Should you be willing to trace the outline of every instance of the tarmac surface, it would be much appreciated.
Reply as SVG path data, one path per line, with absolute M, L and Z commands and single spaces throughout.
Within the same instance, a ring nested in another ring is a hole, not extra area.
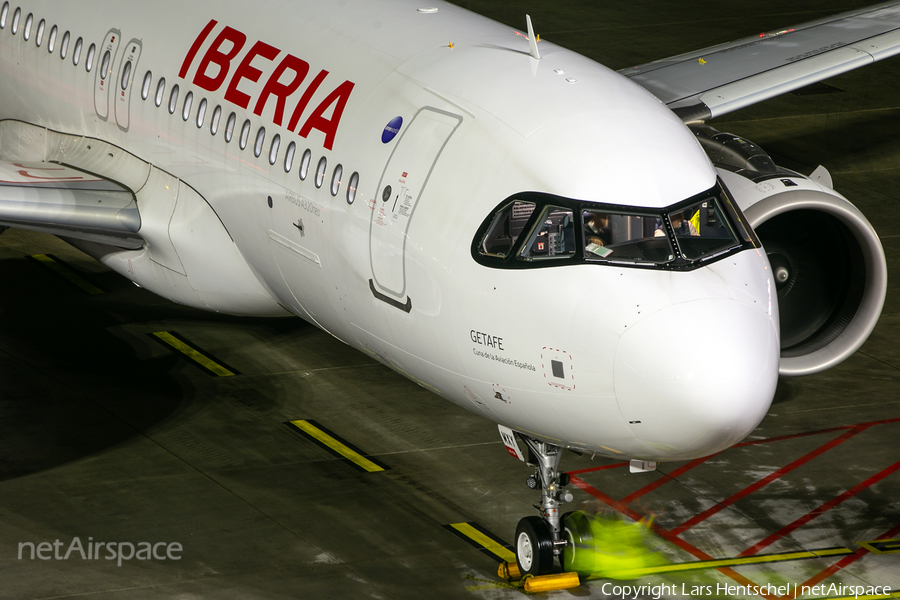
M 511 542 L 518 519 L 531 514 L 538 495 L 523 484 L 532 470 L 508 457 L 493 423 L 459 409 L 298 319 L 258 320 L 221 317 L 177 306 L 136 287 L 55 237 L 10 229 L 0 236 L 0 594 L 1 599 L 302 598 L 514 598 L 523 594 L 495 576 L 503 546 L 479 550 L 476 543 Z M 631 475 L 623 464 L 567 453 L 561 466 L 574 476 L 572 508 L 636 518 L 654 515 L 653 547 L 681 570 L 643 577 L 637 585 L 667 585 L 662 597 L 760 597 L 717 586 L 827 586 L 805 597 L 832 598 L 855 595 L 831 586 L 883 586 L 900 593 L 900 288 L 900 57 L 836 77 L 806 93 L 788 94 L 710 123 L 758 143 L 782 165 L 807 174 L 821 163 L 831 171 L 836 188 L 867 214 L 882 239 L 889 266 L 889 291 L 881 320 L 868 342 L 849 360 L 823 374 L 782 381 L 770 414 L 744 443 L 705 460 L 661 465 L 657 472 Z M 542 37 L 578 51 L 616 69 L 825 16 L 868 3 L 827 0 L 673 3 L 651 0 L 614 4 L 575 0 L 552 3 L 457 2 L 522 30 L 527 11 Z M 66 560 L 18 557 L 20 545 L 61 542 L 63 554 L 77 537 L 86 551 L 89 543 L 163 544 L 149 561 L 84 558 L 76 551 Z M 602 577 L 573 590 L 547 593 L 553 597 L 623 597 Z M 236 375 L 219 376 L 172 350 L 198 348 Z M 333 454 L 341 440 L 365 457 L 354 462 Z M 59 264 L 91 285 L 81 287 L 59 274 Z M 725 560 L 701 570 L 685 562 Z M 57 261 L 29 258 L 51 254 Z

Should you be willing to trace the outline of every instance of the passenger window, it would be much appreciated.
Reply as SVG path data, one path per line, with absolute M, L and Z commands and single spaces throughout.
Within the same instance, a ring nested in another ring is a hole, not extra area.
M 170 93 L 170 97 L 168 107 L 168 111 L 173 115 L 177 107 L 177 103 L 179 91 L 179 87 L 176 83 L 172 88 Z
M 200 103 L 198 109 L 196 120 L 196 124 L 198 128 L 202 128 L 204 123 L 208 105 L 206 98 L 203 98 Z
M 48 53 L 53 53 L 55 49 L 58 32 L 58 28 L 55 24 L 51 29 L 51 30 L 48 42 Z
M 674 253 L 667 237 L 655 235 L 662 223 L 659 215 L 626 214 L 599 210 L 583 210 L 582 215 L 582 223 L 584 242 L 584 257 L 590 259 L 605 259 L 611 261 L 653 264 L 665 263 L 674 259 Z
M 314 181 L 316 188 L 320 188 L 323 184 L 327 166 L 327 160 L 323 155 L 320 159 L 318 163 Z
M 86 59 L 85 68 L 88 73 L 92 70 L 96 51 L 96 46 L 92 43 L 89 47 Z M 77 65 L 78 55 L 76 52 L 75 61 Z M 79 46 L 76 42 L 76 49 L 79 49 Z M 79 37 L 79 42 L 81 39 Z
M 190 117 L 190 113 L 193 99 L 193 94 L 190 90 L 185 97 L 183 108 L 183 120 L 187 122 Z
M 305 180 L 307 176 L 311 160 L 311 149 L 306 149 L 301 159 L 301 163 L 299 171 L 299 176 L 301 180 Z
M 213 113 L 210 126 L 210 132 L 214 137 L 217 133 L 222 112 L 221 106 L 217 105 Z
M 569 258 L 575 254 L 575 226 L 572 210 L 556 206 L 547 206 L 535 224 L 527 241 L 523 246 L 519 256 L 526 260 L 535 260 Z
M 12 25 L 11 30 L 12 35 L 16 35 L 18 31 L 19 22 L 21 15 L 21 8 L 17 7 L 14 13 Z
M 233 111 L 229 116 L 227 120 L 224 135 L 226 143 L 230 143 L 233 137 L 234 130 L 236 123 L 236 115 Z
M 341 184 L 341 180 L 343 169 L 342 165 L 338 164 L 335 168 L 333 174 L 331 185 L 331 192 L 332 196 L 337 196 Z
M 4 2 L 2 9 L 0 12 L 0 29 L 5 28 L 7 20 L 9 9 L 9 2 Z
M 30 12 L 26 18 L 23 34 L 25 42 L 30 39 L 31 30 L 33 22 L 33 14 Z
M 711 256 L 735 247 L 739 243 L 728 221 L 724 216 L 715 197 L 711 197 L 705 200 L 676 211 L 668 213 L 667 218 L 676 242 L 684 258 L 691 260 Z M 655 233 L 659 236 L 668 235 L 661 226 Z
M 35 41 L 37 47 L 41 46 L 46 25 L 45 20 L 42 19 L 39 23 L 36 34 Z
M 359 176 L 358 172 L 355 172 L 351 175 L 347 190 L 347 203 L 352 205 L 355 199 L 357 192 L 359 180 Z
M 507 257 L 510 253 L 535 208 L 535 204 L 531 202 L 514 201 L 502 208 L 497 212 L 482 240 L 479 249 L 480 253 L 488 256 Z
M 158 84 L 154 101 L 156 106 L 160 107 L 162 103 L 164 95 L 166 83 L 165 78 L 160 78 Z
M 269 161 L 271 165 L 274 165 L 277 159 L 278 151 L 280 147 L 280 135 L 276 134 L 272 139 L 269 155 Z
M 257 158 L 261 155 L 263 148 L 265 137 L 266 132 L 264 127 L 260 127 L 257 134 L 255 143 L 254 148 L 254 154 Z
M 244 121 L 240 135 L 239 141 L 239 145 L 241 150 L 245 149 L 248 143 L 251 126 L 250 119 Z
M 148 98 L 152 81 L 152 75 L 151 71 L 147 71 L 144 77 L 141 90 L 141 94 L 142 100 L 146 100 Z
M 287 174 L 291 170 L 296 148 L 295 142 L 291 142 L 288 147 L 286 152 L 284 164 L 284 170 Z

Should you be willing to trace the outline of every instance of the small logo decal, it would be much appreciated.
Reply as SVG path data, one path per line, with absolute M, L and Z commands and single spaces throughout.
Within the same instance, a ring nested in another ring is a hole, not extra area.
M 381 137 L 382 143 L 386 144 L 390 142 L 399 132 L 403 122 L 402 116 L 397 116 L 390 121 L 385 127 Z

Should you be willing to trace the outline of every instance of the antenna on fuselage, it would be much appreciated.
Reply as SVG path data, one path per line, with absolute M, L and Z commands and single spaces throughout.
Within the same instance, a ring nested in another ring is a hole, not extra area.
M 540 60 L 541 58 L 537 45 L 537 39 L 535 35 L 530 15 L 526 14 L 527 30 L 527 34 L 529 42 L 529 53 L 532 58 Z

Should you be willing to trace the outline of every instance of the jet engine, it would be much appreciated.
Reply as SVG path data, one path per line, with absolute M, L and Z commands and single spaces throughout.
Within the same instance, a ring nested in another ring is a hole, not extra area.
M 873 329 L 882 310 L 887 286 L 886 260 L 881 243 L 873 227 L 858 209 L 833 189 L 830 174 L 821 166 L 808 177 L 777 166 L 759 146 L 741 137 L 700 125 L 692 129 L 762 243 L 773 272 L 779 305 L 781 338 L 780 373 L 788 377 L 820 372 L 845 360 L 862 345 Z

